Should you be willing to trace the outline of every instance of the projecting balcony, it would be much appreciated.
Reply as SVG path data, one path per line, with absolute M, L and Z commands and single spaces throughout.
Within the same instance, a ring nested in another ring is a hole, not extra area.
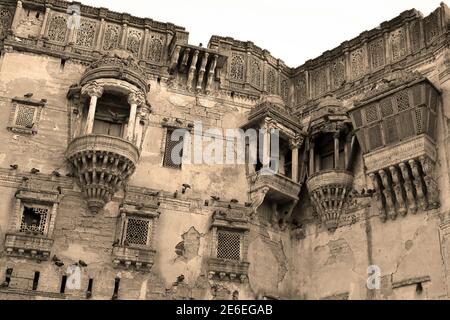
M 210 279 L 216 275 L 222 280 L 228 277 L 232 280 L 236 279 L 244 283 L 248 278 L 248 271 L 250 263 L 245 261 L 230 260 L 211 257 L 209 258 L 207 264 L 208 264 L 208 268 Z
M 24 257 L 40 260 L 48 260 L 53 243 L 53 239 L 51 239 L 37 235 L 16 233 L 14 234 L 8 233 L 10 234 L 6 234 L 5 243 L 6 252 L 9 256 Z
M 269 172 L 268 174 L 264 174 L 262 170 L 249 176 L 251 182 L 251 186 L 250 193 L 256 192 L 264 188 L 268 188 L 268 192 L 266 194 L 266 198 L 269 199 L 282 202 L 287 201 L 298 201 L 298 195 L 300 191 L 301 185 L 295 182 L 291 179 L 281 174 L 273 174 Z
M 75 138 L 69 144 L 66 155 L 67 159 L 72 163 L 76 171 L 80 186 L 87 201 L 88 207 L 93 213 L 97 213 L 111 198 L 116 191 L 125 183 L 135 170 L 136 164 L 139 158 L 139 149 L 131 142 L 118 137 L 95 134 L 90 134 Z
M 328 170 L 320 171 L 312 175 L 307 181 L 307 188 L 309 192 L 311 201 L 322 222 L 324 222 L 328 230 L 333 231 L 338 227 L 340 215 L 346 210 L 348 197 L 352 189 L 353 181 L 354 177 L 352 173 L 344 170 L 332 169 L 334 170 Z
M 156 251 L 152 249 L 148 248 L 144 248 L 125 246 L 118 245 L 113 248 L 113 262 L 116 267 L 123 266 L 127 268 L 131 267 L 140 268 L 151 269 L 154 262 L 154 258 Z

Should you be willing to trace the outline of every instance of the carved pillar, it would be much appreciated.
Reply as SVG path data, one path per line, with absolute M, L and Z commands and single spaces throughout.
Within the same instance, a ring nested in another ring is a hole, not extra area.
M 194 74 L 196 70 L 196 66 L 199 54 L 199 50 L 195 50 L 194 53 L 189 70 L 189 72 L 187 82 L 187 89 L 190 90 L 192 89 L 192 85 Z
M 315 144 L 313 140 L 310 141 L 309 156 L 309 174 L 310 176 L 314 174 L 315 172 L 315 165 L 314 152 Z
M 148 48 L 148 42 L 150 37 L 150 33 L 148 28 L 146 27 L 144 30 L 144 38 L 141 53 L 140 59 L 145 60 L 147 60 L 148 52 L 147 54 Z
M 270 167 L 271 153 L 271 149 L 270 151 L 271 145 L 271 122 L 266 120 L 264 130 L 263 152 L 263 167 L 268 169 Z
M 439 192 L 438 185 L 436 180 L 435 171 L 435 162 L 429 158 L 425 156 L 421 156 L 419 160 L 420 160 L 424 174 L 424 178 L 427 189 L 427 198 L 429 206 L 435 208 L 439 207 L 440 202 L 439 199 Z
M 397 216 L 395 208 L 394 200 L 392 196 L 392 191 L 391 186 L 388 175 L 387 174 L 384 170 L 379 170 L 378 172 L 381 178 L 383 185 L 384 189 L 383 192 L 386 202 L 387 215 L 393 220 L 395 220 L 396 216 Z
M 206 79 L 207 81 L 205 74 L 207 61 L 208 61 L 209 53 L 205 52 L 201 62 L 200 69 L 197 81 L 197 88 L 196 86 L 197 91 L 200 91 L 202 88 L 202 86 L 204 79 L 206 83 Z M 205 79 L 204 78 L 205 75 Z
M 345 138 L 344 153 L 344 170 L 348 170 L 350 162 L 351 152 L 352 139 L 352 135 L 348 134 L 347 134 Z
M 122 28 L 122 32 L 120 42 L 120 48 L 122 49 L 126 49 L 126 39 L 128 31 L 128 27 L 127 23 L 123 23 Z
M 425 190 L 424 190 L 420 172 L 416 160 L 412 159 L 408 161 L 408 162 L 411 168 L 414 178 L 414 183 L 416 191 L 417 198 L 419 205 L 422 210 L 426 210 L 427 208 L 427 204 L 425 196 Z
M 106 23 L 104 18 L 101 18 L 101 21 L 98 34 L 97 39 L 95 50 L 96 51 L 100 52 L 101 50 L 102 40 Z
M 188 61 L 191 48 L 190 50 L 190 48 L 186 48 L 184 52 L 183 59 L 182 58 L 181 68 L 184 70 L 186 68 Z
M 134 92 L 129 94 L 128 98 L 128 102 L 130 105 L 130 112 L 128 124 L 127 128 L 127 132 L 126 139 L 129 141 L 134 141 L 135 129 L 136 118 L 137 112 L 137 105 L 141 106 L 144 102 L 144 98 L 142 93 L 136 92 L 135 94 Z
M 337 132 L 333 134 L 334 140 L 334 167 L 335 169 L 339 169 L 339 142 L 340 132 Z
M 51 10 L 49 6 L 46 6 L 44 17 L 41 29 L 39 34 L 38 39 L 42 39 L 44 37 L 48 22 L 48 20 L 50 13 Z
M 378 178 L 376 174 L 372 172 L 369 176 L 372 182 L 373 186 L 375 190 L 375 194 L 374 195 L 378 209 L 380 217 L 380 219 L 384 222 L 385 222 L 387 217 L 383 202 L 383 200 L 381 192 L 381 186 Z
M 416 200 L 415 202 L 414 192 L 412 184 L 411 179 L 407 165 L 404 163 L 400 163 L 399 166 L 401 170 L 402 175 L 404 182 L 404 186 L 407 197 L 408 203 L 408 211 L 413 212 L 411 213 L 416 213 L 417 209 Z
M 298 171 L 299 165 L 298 161 L 299 159 L 299 142 L 294 140 L 295 141 L 290 141 L 290 146 L 292 154 L 292 180 L 297 183 L 298 183 L 299 179 Z
M 217 64 L 218 56 L 216 53 L 213 57 L 212 64 L 211 62 L 210 68 L 208 74 L 208 78 L 206 86 L 206 93 L 210 93 L 212 89 L 212 86 L 214 78 L 216 66 Z
M 100 86 L 95 83 L 91 83 L 89 84 L 88 84 L 82 88 L 82 94 L 84 95 L 88 95 L 90 98 L 90 102 L 89 109 L 84 132 L 85 135 L 91 134 L 93 130 L 93 127 L 95 115 L 97 100 L 102 96 L 103 92 L 103 87 Z
M 398 211 L 402 216 L 406 215 L 407 211 L 406 202 L 404 198 L 403 191 L 401 183 L 400 175 L 397 167 L 393 166 L 390 166 L 389 169 L 390 170 L 393 181 L 395 196 L 396 194 L 396 198 L 398 205 Z
M 11 26 L 11 31 L 14 36 L 15 34 L 16 29 L 21 17 L 23 8 L 22 7 L 22 1 L 18 0 L 17 3 L 16 7 L 15 12 Z

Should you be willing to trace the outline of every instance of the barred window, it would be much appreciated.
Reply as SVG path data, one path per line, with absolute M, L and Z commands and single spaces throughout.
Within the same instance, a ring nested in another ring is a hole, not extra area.
M 35 234 L 44 235 L 47 219 L 49 211 L 49 208 L 45 207 L 37 206 L 32 206 L 24 205 L 23 210 L 22 217 L 19 231 L 23 233 L 31 233 Z
M 128 244 L 144 245 L 148 245 L 149 234 L 150 220 L 147 220 L 135 218 L 128 218 L 127 221 L 125 240 Z
M 173 136 L 174 130 L 172 129 L 168 129 L 166 139 L 165 149 L 163 161 L 163 166 L 170 168 L 181 169 L 182 164 L 183 150 L 183 137 Z
M 241 260 L 241 243 L 242 235 L 240 232 L 226 231 L 222 230 L 218 230 L 217 239 L 217 258 L 223 259 L 236 260 Z

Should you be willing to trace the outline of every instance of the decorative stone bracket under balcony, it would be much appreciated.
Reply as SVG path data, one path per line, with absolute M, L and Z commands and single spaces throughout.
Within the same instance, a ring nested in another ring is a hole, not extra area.
M 79 184 L 86 199 L 89 210 L 93 213 L 98 213 L 111 198 L 116 191 L 123 185 L 134 172 L 136 164 L 139 158 L 139 150 L 135 145 L 128 141 L 117 137 L 102 135 L 91 134 L 75 138 L 69 144 L 66 156 L 75 169 Z
M 207 261 L 209 273 L 209 278 L 211 279 L 218 275 L 220 280 L 238 280 L 245 283 L 248 279 L 248 271 L 250 263 L 245 261 L 238 261 L 228 260 L 211 257 Z
M 133 266 L 137 269 L 149 270 L 153 266 L 154 258 L 156 251 L 152 249 L 118 245 L 113 248 L 113 262 L 116 267 L 124 267 L 129 268 Z
M 270 173 L 264 174 L 264 171 L 259 171 L 249 176 L 250 184 L 250 195 L 252 202 L 253 214 L 256 214 L 258 207 L 262 204 L 264 200 L 270 200 L 277 205 L 274 215 L 272 219 L 274 224 L 280 220 L 282 220 L 282 225 L 285 225 L 286 221 L 290 216 L 293 209 L 299 200 L 298 196 L 301 188 L 301 184 L 295 182 L 289 178 L 280 174 L 274 174 Z
M 335 231 L 338 226 L 340 216 L 345 210 L 348 204 L 348 199 L 352 188 L 354 176 L 351 172 L 336 169 L 332 170 L 320 171 L 311 176 L 307 181 L 307 186 L 310 196 L 310 198 L 314 208 L 319 215 L 322 222 L 324 222 L 328 230 L 331 232 Z
M 7 255 L 11 256 L 20 257 L 26 257 L 41 260 L 48 260 L 53 243 L 53 239 L 48 238 L 34 235 L 19 234 L 15 234 L 7 233 L 5 240 L 5 246 Z

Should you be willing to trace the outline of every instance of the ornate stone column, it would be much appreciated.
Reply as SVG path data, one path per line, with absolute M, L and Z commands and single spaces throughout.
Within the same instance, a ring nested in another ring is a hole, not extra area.
M 376 174 L 372 172 L 369 176 L 372 182 L 373 186 L 375 190 L 375 194 L 374 195 L 379 212 L 380 217 L 381 221 L 385 222 L 387 217 L 383 202 L 383 200 L 381 192 L 381 186 L 378 178 Z
M 424 178 L 427 189 L 427 199 L 429 205 L 435 208 L 439 207 L 440 203 L 439 196 L 439 191 L 438 186 L 435 175 L 435 162 L 429 158 L 425 156 L 421 156 L 419 160 L 420 160 L 424 174 Z
M 93 82 L 86 85 L 82 88 L 82 94 L 84 95 L 88 95 L 90 98 L 90 102 L 89 109 L 84 132 L 85 135 L 91 134 L 93 130 L 93 127 L 96 109 L 97 100 L 102 96 L 103 92 L 103 87 L 99 86 L 97 83 Z
M 315 156 L 314 151 L 315 153 L 314 147 L 315 149 L 315 144 L 313 140 L 311 139 L 309 147 L 309 176 L 313 175 L 315 172 Z
M 289 141 L 292 154 L 292 180 L 297 183 L 299 182 L 299 148 L 303 141 L 303 138 L 296 138 L 298 139 L 293 139 Z
M 337 132 L 333 134 L 334 140 L 334 167 L 335 169 L 339 169 L 339 161 L 340 163 L 339 154 L 339 142 L 340 132 Z
M 263 167 L 268 169 L 270 167 L 271 153 L 271 128 L 272 130 L 271 122 L 270 120 L 266 120 L 264 128 L 264 132 L 263 151 Z
M 130 105 L 130 112 L 127 130 L 126 140 L 133 142 L 134 140 L 135 132 L 135 128 L 137 113 L 137 107 L 143 105 L 145 101 L 144 95 L 140 92 L 133 92 L 128 95 L 128 102 Z
M 197 91 L 200 91 L 202 88 L 203 80 L 204 82 L 204 79 L 206 83 L 206 78 L 205 74 L 207 61 L 208 61 L 209 53 L 205 52 L 203 57 L 201 63 L 200 69 L 197 82 L 197 88 L 196 86 Z M 204 78 L 205 75 L 205 79 Z
M 177 65 L 181 49 L 181 46 L 177 45 L 175 48 L 173 53 L 172 54 L 170 65 L 170 70 L 171 72 L 174 71 Z

